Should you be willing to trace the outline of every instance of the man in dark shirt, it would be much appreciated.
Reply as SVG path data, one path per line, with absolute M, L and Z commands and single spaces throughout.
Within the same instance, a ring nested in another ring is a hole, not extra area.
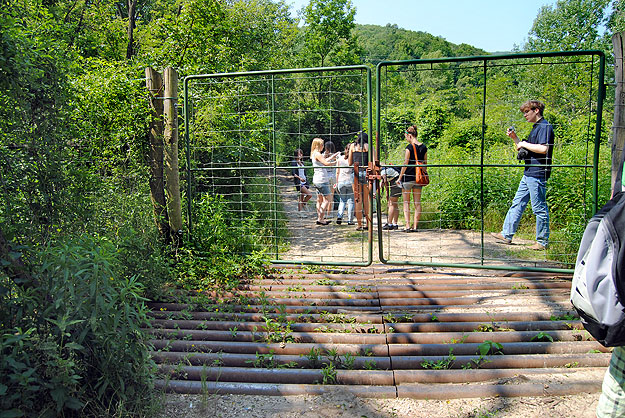
M 529 247 L 534 250 L 543 250 L 547 248 L 549 236 L 549 213 L 546 201 L 546 184 L 551 172 L 551 163 L 554 141 L 554 134 L 552 125 L 543 118 L 543 113 L 545 106 L 542 102 L 535 100 L 528 100 L 520 108 L 528 122 L 533 123 L 533 127 L 526 141 L 520 141 L 514 130 L 510 128 L 507 131 L 507 135 L 514 140 L 516 148 L 525 161 L 526 167 L 511 206 L 507 213 L 501 233 L 492 233 L 491 235 L 503 243 L 510 244 L 517 229 L 523 213 L 529 201 L 531 200 L 532 210 L 536 218 L 536 243 Z

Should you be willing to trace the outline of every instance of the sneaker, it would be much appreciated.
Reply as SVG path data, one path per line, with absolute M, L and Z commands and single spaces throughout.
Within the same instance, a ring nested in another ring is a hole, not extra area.
M 393 229 L 392 225 L 390 225 L 386 223 L 386 224 L 383 225 L 382 230 L 391 230 Z
M 341 225 L 342 223 L 342 218 L 337 218 L 336 223 L 337 225 Z
M 548 249 L 547 248 L 547 246 L 543 246 L 543 245 L 537 242 L 532 245 L 528 247 L 529 249 L 537 251 L 544 250 Z
M 393 226 L 392 224 L 392 229 L 394 230 L 398 230 L 399 228 L 398 224 L 394 224 Z
M 348 221 L 347 224 L 348 225 L 352 226 L 355 225 L 355 222 L 351 221 Z
M 512 241 L 513 240 L 505 238 L 499 233 L 491 232 L 490 235 L 501 243 L 508 245 L 510 245 Z

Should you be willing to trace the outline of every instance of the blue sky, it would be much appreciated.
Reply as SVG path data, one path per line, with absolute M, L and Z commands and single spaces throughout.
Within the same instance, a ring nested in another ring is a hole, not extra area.
M 541 7 L 545 5 L 555 6 L 557 0 L 526 0 L 520 1 L 498 0 L 382 0 L 351 0 L 357 11 L 355 21 L 360 24 L 375 24 L 383 26 L 388 23 L 395 24 L 401 28 L 429 33 L 436 36 L 440 36 L 455 44 L 466 43 L 490 52 L 501 52 L 513 50 L 514 45 L 521 46 L 527 39 L 527 35 Z M 292 5 L 293 14 L 308 4 L 309 0 L 285 0 L 286 3 Z

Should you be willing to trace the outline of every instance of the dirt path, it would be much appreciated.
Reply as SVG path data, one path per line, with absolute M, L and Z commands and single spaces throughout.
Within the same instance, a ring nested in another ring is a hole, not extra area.
M 429 225 L 415 233 L 403 233 L 403 216 L 400 212 L 400 229 L 391 231 L 383 231 L 381 240 L 378 235 L 378 219 L 376 211 L 372 218 L 373 230 L 372 234 L 373 242 L 371 257 L 373 264 L 384 260 L 401 263 L 405 261 L 427 263 L 468 264 L 500 266 L 504 264 L 521 266 L 542 267 L 563 267 L 547 260 L 545 252 L 537 252 L 525 249 L 534 241 L 515 238 L 513 245 L 502 245 L 485 232 L 483 237 L 480 231 L 468 230 L 454 230 L 439 228 Z M 279 187 L 288 229 L 290 235 L 288 249 L 279 256 L 281 260 L 332 263 L 365 263 L 369 260 L 368 231 L 356 231 L 356 226 L 348 226 L 345 221 L 340 225 L 336 224 L 336 210 L 326 219 L 333 220 L 330 225 L 324 226 L 316 225 L 315 195 L 308 203 L 307 211 L 297 212 L 297 193 L 287 173 L 283 172 L 278 174 Z M 382 223 L 386 222 L 386 208 L 382 208 Z M 381 257 L 379 253 L 380 242 L 384 251 Z
M 437 400 L 391 399 L 363 399 L 340 393 L 327 396 L 305 396 L 271 397 L 244 395 L 208 395 L 204 397 L 196 395 L 167 395 L 165 417 L 181 417 L 198 418 L 202 417 L 231 418 L 245 417 L 254 418 L 276 417 L 285 418 L 362 418 L 474 418 L 506 417 L 513 418 L 544 417 L 553 418 L 589 418 L 594 417 L 599 394 L 588 394 L 572 396 L 552 397 L 498 398 Z

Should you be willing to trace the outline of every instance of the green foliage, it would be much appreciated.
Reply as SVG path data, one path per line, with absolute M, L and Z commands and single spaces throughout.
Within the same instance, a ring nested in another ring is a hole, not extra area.
M 453 348 L 449 348 L 449 354 L 447 357 L 437 360 L 425 360 L 420 363 L 421 367 L 424 369 L 442 370 L 451 369 L 456 359 L 455 355 L 453 355 Z
M 33 255 L 37 261 L 36 277 L 41 285 L 35 289 L 18 287 L 5 277 L 2 283 L 10 292 L 2 295 L 2 335 L 0 339 L 0 390 L 10 395 L 0 397 L 0 408 L 5 411 L 12 411 L 18 416 L 97 416 L 144 412 L 150 403 L 154 365 L 148 354 L 147 337 L 143 329 L 148 323 L 147 310 L 142 297 L 143 287 L 135 278 L 120 275 L 118 271 L 118 254 L 112 243 L 106 239 L 84 237 L 78 239 L 52 245 Z
M 529 33 L 526 49 L 532 51 L 547 51 L 605 49 L 605 45 L 599 35 L 600 27 L 606 23 L 606 10 L 611 2 L 607 0 L 575 0 L 569 1 L 559 0 L 555 8 L 549 5 L 542 7 Z
M 302 13 L 305 26 L 303 32 L 303 61 L 307 66 L 316 67 L 324 67 L 331 64 L 338 65 L 343 65 L 354 63 L 355 57 L 349 57 L 348 53 L 354 49 L 351 32 L 355 25 L 354 18 L 356 10 L 350 0 L 311 0 Z M 334 54 L 336 59 L 331 59 Z M 338 57 L 344 58 L 339 61 Z
M 444 106 L 439 103 L 426 103 L 422 108 L 417 116 L 420 140 L 428 145 L 428 147 L 434 148 L 438 145 L 439 141 L 442 136 L 445 129 L 450 123 L 450 116 L 448 111 Z
M 481 356 L 491 355 L 498 354 L 503 354 L 503 345 L 500 343 L 494 342 L 490 340 L 486 340 L 478 346 L 478 354 Z
M 554 342 L 554 338 L 548 333 L 544 332 L 541 331 L 532 337 L 531 341 L 546 342 Z

